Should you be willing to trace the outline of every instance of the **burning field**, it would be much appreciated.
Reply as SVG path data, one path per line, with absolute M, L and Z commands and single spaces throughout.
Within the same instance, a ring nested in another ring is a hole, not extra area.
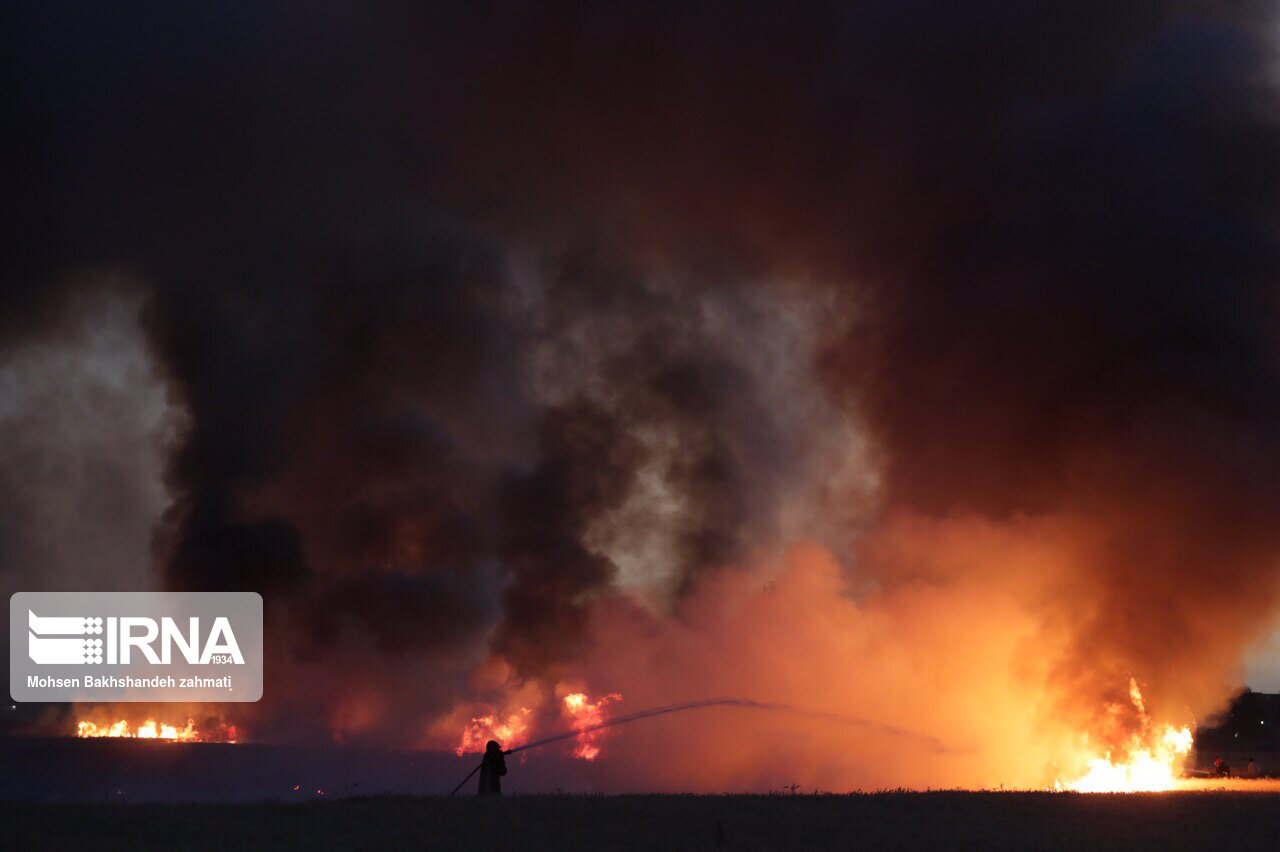
M 792 828 L 802 807 L 868 809 L 1043 808 L 1044 820 L 1137 818 L 1199 827 L 1226 806 L 1183 795 L 1086 802 L 1075 793 L 1271 790 L 1270 781 L 1208 778 L 1218 757 L 1234 775 L 1280 773 L 1280 754 L 1205 736 L 1244 685 L 1280 689 L 1275 661 L 1256 655 L 1280 625 L 1280 28 L 1272 3 L 1182 1 L 1035 3 L 879 2 L 775 4 L 320 4 L 316 9 L 165 6 L 123 13 L 92 2 L 23 10 L 11 28 L 16 137 L 1 143 L 24 164 L 4 230 L 20 250 L 0 268 L 0 584 L 6 590 L 257 591 L 264 602 L 265 690 L 256 704 L 10 704 L 0 730 L 30 770 L 41 742 L 73 778 L 78 754 L 94 761 L 101 797 L 178 789 L 216 764 L 247 779 L 216 788 L 224 798 L 351 799 L 370 793 L 449 791 L 494 740 L 507 753 L 503 792 L 763 794 L 771 791 L 1020 790 L 1045 796 L 766 800 Z M 746 805 L 732 800 L 723 817 L 729 845 L 750 846 Z M 470 820 L 479 812 L 432 801 L 439 820 Z M 404 801 L 358 801 L 348 809 L 405 809 Z M 1259 717 L 1241 742 L 1264 743 L 1267 718 Z M 59 798 L 49 773 L 32 798 Z
M 240 734 L 235 726 L 217 723 L 199 729 L 193 719 L 187 719 L 185 724 L 167 724 L 148 717 L 143 721 L 133 725 L 126 719 L 101 724 L 84 719 L 76 722 L 75 736 L 79 738 L 120 738 L 153 739 L 177 742 L 211 742 L 235 744 L 240 741 Z

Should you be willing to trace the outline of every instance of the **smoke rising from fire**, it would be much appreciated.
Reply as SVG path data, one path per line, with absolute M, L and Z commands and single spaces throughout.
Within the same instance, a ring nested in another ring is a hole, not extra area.
M 311 9 L 34 8 L 13 27 L 23 168 L 0 346 L 6 360 L 56 337 L 69 296 L 122 270 L 145 295 L 138 326 L 182 424 L 164 462 L 168 503 L 152 532 L 155 583 L 168 588 L 258 590 L 266 598 L 269 697 L 242 722 L 254 738 L 362 740 L 452 748 L 469 718 L 551 708 L 568 690 L 623 695 L 617 713 L 725 694 L 861 718 L 942 741 L 944 751 L 866 729 L 721 712 L 630 727 L 606 741 L 647 788 L 753 789 L 800 777 L 822 786 L 1037 783 L 1138 679 L 1151 713 L 1182 717 L 1211 712 L 1237 680 L 1242 649 L 1270 626 L 1277 596 L 1280 363 L 1276 349 L 1277 155 L 1273 11 L 1266 4 L 1173 2 L 1041 4 L 859 3 L 777 10 L 768 4 L 643 4 Z M 24 482 L 5 475 L 5 506 Z

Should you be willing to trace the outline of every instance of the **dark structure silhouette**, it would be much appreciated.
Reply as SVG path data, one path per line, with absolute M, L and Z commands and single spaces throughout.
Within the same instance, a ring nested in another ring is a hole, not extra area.
M 500 778 L 507 774 L 505 762 L 505 754 L 498 742 L 491 740 L 487 743 L 485 752 L 480 768 L 478 791 L 478 795 L 482 796 L 491 795 L 496 796 L 501 794 L 501 785 Z

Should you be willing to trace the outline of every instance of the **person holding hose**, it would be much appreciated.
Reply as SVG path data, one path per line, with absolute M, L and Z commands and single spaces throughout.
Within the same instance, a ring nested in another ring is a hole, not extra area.
M 505 753 L 497 741 L 491 740 L 487 743 L 485 753 L 481 763 L 479 775 L 478 796 L 501 796 L 501 785 L 500 778 L 507 774 L 505 762 Z

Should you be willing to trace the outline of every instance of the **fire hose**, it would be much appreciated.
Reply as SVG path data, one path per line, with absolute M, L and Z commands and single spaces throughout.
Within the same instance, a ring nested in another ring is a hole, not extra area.
M 883 733 L 917 740 L 940 752 L 953 751 L 935 738 L 914 733 L 888 725 L 838 714 L 807 710 L 789 705 L 734 698 L 717 698 L 647 709 L 619 716 L 591 725 L 556 734 L 540 740 L 502 751 L 503 756 L 535 748 L 555 742 L 573 738 L 601 729 L 646 718 L 683 711 L 715 706 L 731 706 L 787 712 L 825 720 L 877 729 Z M 450 791 L 449 796 L 454 795 L 483 765 L 483 760 Z

